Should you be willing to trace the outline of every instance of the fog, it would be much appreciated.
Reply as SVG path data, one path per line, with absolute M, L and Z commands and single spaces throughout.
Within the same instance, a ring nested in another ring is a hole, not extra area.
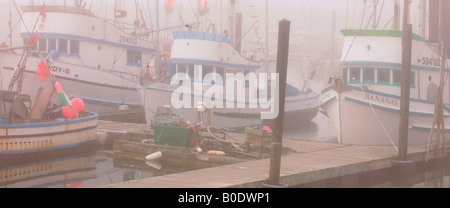
M 277 30 L 278 21 L 285 19 L 291 20 L 291 32 L 302 31 L 306 33 L 327 37 L 331 37 L 332 15 L 333 10 L 336 11 L 336 22 L 335 33 L 337 39 L 342 38 L 339 31 L 345 28 L 364 28 L 369 26 L 368 21 L 372 8 L 372 1 L 350 0 L 268 0 L 268 19 L 269 31 L 273 32 Z M 244 38 L 253 39 L 258 36 L 265 37 L 266 16 L 266 0 L 238 0 L 234 11 L 243 13 L 243 23 L 242 32 L 249 31 Z M 191 23 L 195 23 L 198 4 L 198 0 L 174 0 L 173 13 L 164 13 L 165 0 L 159 0 L 159 10 L 160 28 Z M 209 13 L 199 18 L 202 30 L 218 32 L 230 27 L 230 0 L 208 0 Z M 149 28 L 156 29 L 156 0 L 149 1 L 137 0 L 135 1 L 121 1 L 120 9 L 127 11 L 127 17 L 121 20 L 132 24 L 136 17 L 142 18 Z M 18 12 L 11 0 L 0 0 L 0 25 L 2 29 L 0 33 L 0 41 L 8 40 L 10 13 L 15 31 L 19 28 L 20 20 L 17 16 Z M 87 0 L 80 3 L 100 17 L 104 18 L 113 19 L 113 13 L 116 0 Z M 378 1 L 378 15 L 382 15 L 378 22 L 378 29 L 391 29 L 391 19 L 393 15 L 393 1 Z M 62 5 L 73 5 L 75 1 L 67 0 L 49 0 L 45 1 L 17 0 L 15 2 L 18 6 L 32 4 L 41 5 L 45 2 L 49 5 L 57 4 Z M 413 0 L 411 6 L 411 21 L 415 32 L 419 32 L 419 0 Z M 250 29 L 252 25 L 257 25 L 259 34 Z M 136 15 L 136 3 L 143 14 Z
M 278 26 L 278 22 L 283 19 L 291 20 L 290 55 L 290 62 L 297 61 L 289 66 L 295 66 L 295 74 L 287 80 L 291 83 L 296 83 L 297 88 L 302 85 L 297 80 L 316 69 L 320 68 L 316 78 L 323 82 L 335 73 L 338 67 L 343 38 L 340 30 L 348 28 L 356 28 L 373 29 L 373 13 L 374 1 L 350 0 L 239 0 L 235 2 L 234 13 L 242 13 L 242 52 L 244 56 L 259 56 L 258 61 L 263 62 L 267 35 L 270 67 L 274 69 L 276 54 L 276 42 Z M 187 25 L 195 25 L 198 21 L 199 27 L 193 29 L 205 32 L 223 33 L 224 30 L 229 30 L 232 22 L 231 16 L 232 10 L 230 0 L 208 0 L 208 12 L 201 16 L 197 15 L 199 6 L 199 0 L 174 0 L 173 8 L 171 12 L 166 11 L 167 0 L 136 0 L 132 1 L 106 0 L 48 0 L 44 1 L 18 0 L 0 0 L 0 43 L 16 46 L 24 43 L 19 34 L 21 25 L 20 12 L 20 5 L 42 5 L 45 1 L 46 5 L 59 5 L 74 6 L 76 1 L 84 8 L 89 10 L 99 17 L 114 21 L 114 9 L 127 11 L 126 17 L 117 20 L 128 24 L 124 27 L 132 28 L 136 19 L 149 30 L 156 31 L 158 27 L 163 31 L 160 36 L 163 47 L 169 49 L 171 44 L 171 36 L 169 28 L 173 30 L 182 29 Z M 377 8 L 376 29 L 392 29 L 392 22 L 394 6 L 394 1 L 378 1 Z M 411 13 L 410 21 L 413 25 L 413 32 L 420 34 L 420 0 L 413 0 L 410 7 Z M 155 42 L 155 35 L 152 35 L 150 41 Z M 404 5 L 399 5 L 401 11 Z M 159 18 L 159 25 L 155 22 Z M 11 27 L 8 25 L 11 19 Z M 203 4 L 207 0 L 202 0 Z

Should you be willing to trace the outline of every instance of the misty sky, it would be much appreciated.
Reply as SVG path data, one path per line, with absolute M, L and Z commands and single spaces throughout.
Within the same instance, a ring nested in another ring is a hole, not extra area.
M 341 38 L 339 30 L 347 28 L 353 28 L 366 27 L 369 16 L 369 10 L 371 10 L 371 1 L 367 1 L 365 17 L 362 16 L 364 5 L 364 0 L 269 0 L 269 31 L 276 31 L 279 20 L 286 18 L 291 21 L 291 31 L 305 31 L 313 35 L 330 36 L 331 32 L 332 15 L 332 11 L 336 10 L 336 32 L 337 38 Z M 265 28 L 265 0 L 236 0 L 236 12 L 243 12 L 243 32 L 247 31 L 253 25 L 257 22 L 259 29 L 257 34 L 252 30 L 247 36 L 264 36 Z M 170 25 L 180 25 L 196 21 L 195 14 L 198 3 L 198 0 L 174 0 L 174 12 L 169 15 L 164 15 L 164 8 L 165 0 L 159 0 L 160 14 L 160 28 L 164 28 L 167 22 Z M 229 26 L 229 0 L 208 0 L 210 11 L 208 15 L 201 18 L 203 23 L 202 30 L 211 29 L 212 23 L 218 33 Z M 155 14 L 156 0 L 139 0 L 133 1 L 127 0 L 122 4 L 122 8 L 128 12 L 128 16 L 125 20 L 132 23 L 136 17 L 135 1 L 139 3 L 147 22 L 151 27 L 155 28 Z M 96 15 L 112 19 L 114 0 L 86 0 L 86 8 L 90 8 Z M 9 0 L 0 0 L 0 35 L 1 41 L 5 40 L 9 32 L 9 10 L 12 5 Z M 389 21 L 392 17 L 393 12 L 393 1 L 379 1 L 379 11 L 383 6 L 382 15 L 379 21 L 378 29 L 391 29 L 391 25 Z M 32 2 L 37 5 L 42 5 L 45 1 L 47 5 L 54 4 L 65 4 L 69 5 L 73 4 L 73 0 L 37 0 L 33 1 L 29 0 L 15 0 L 18 5 L 30 4 Z M 418 4 L 419 0 L 413 0 L 411 7 L 411 21 L 414 25 L 418 25 Z M 13 17 L 13 25 L 19 21 L 15 7 L 13 7 L 11 12 Z M 418 26 L 413 26 L 414 31 L 418 32 Z M 361 23 L 362 18 L 367 22 Z M 169 21 L 164 21 L 167 16 Z

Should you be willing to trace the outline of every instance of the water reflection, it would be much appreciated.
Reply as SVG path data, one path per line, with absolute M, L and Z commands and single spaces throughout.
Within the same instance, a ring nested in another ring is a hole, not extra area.
M 76 186 L 81 187 L 83 181 L 87 179 L 94 178 L 96 176 L 95 172 L 96 168 L 95 159 L 95 154 L 91 154 L 87 155 L 79 155 L 53 159 L 13 165 L 0 168 L 0 187 L 5 188 L 20 188 L 43 187 L 54 186 L 52 185 L 59 184 L 65 187 L 72 187 Z

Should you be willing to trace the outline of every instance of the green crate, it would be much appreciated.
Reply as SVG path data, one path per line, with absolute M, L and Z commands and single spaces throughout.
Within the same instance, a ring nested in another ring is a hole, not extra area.
M 162 125 L 155 125 L 154 127 L 153 125 L 154 133 L 155 144 L 166 145 L 174 146 L 187 147 L 190 143 L 193 137 L 192 130 L 191 128 L 181 127 L 168 126 Z

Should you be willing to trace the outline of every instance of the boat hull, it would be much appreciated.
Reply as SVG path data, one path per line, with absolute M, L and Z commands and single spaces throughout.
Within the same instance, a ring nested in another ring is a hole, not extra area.
M 245 129 L 245 127 L 251 127 L 260 126 L 264 123 L 259 113 L 268 111 L 267 109 L 253 108 L 221 108 L 219 109 L 213 109 L 212 112 L 211 125 L 219 128 L 237 130 Z M 309 121 L 317 115 L 320 103 L 320 93 L 299 93 L 298 95 L 286 97 L 285 106 L 285 122 L 300 122 Z M 147 123 L 150 124 L 152 117 L 156 115 L 157 107 L 166 105 L 171 106 L 171 98 L 173 91 L 178 87 L 160 83 L 155 83 L 138 89 L 142 102 L 146 107 L 145 111 Z M 197 108 L 182 108 L 178 109 L 172 108 L 172 112 L 193 123 L 197 123 L 200 122 L 197 117 Z
M 76 148 L 81 147 L 91 147 L 95 140 L 95 129 L 97 126 L 97 121 L 98 115 L 94 113 L 86 112 L 88 116 L 75 119 L 36 123 L 35 123 L 0 125 L 0 161 L 7 161 L 16 158 L 22 158 L 32 156 L 43 155 Z
M 165 84 L 157 84 L 159 83 L 143 87 L 138 88 L 139 93 L 143 103 L 145 107 L 145 114 L 147 123 L 151 125 L 152 117 L 156 115 L 157 108 L 161 106 L 171 106 L 171 97 L 174 90 L 178 86 L 173 86 Z M 258 126 L 262 125 L 262 120 L 253 113 L 249 113 L 246 115 L 238 113 L 226 112 L 228 113 L 216 113 L 213 108 L 211 115 L 211 125 L 217 128 L 226 129 L 231 129 L 235 130 L 244 129 L 245 127 Z M 196 107 L 184 108 L 183 107 L 178 109 L 174 108 L 171 108 L 172 113 L 174 113 L 178 115 L 185 120 L 192 123 L 198 123 L 202 121 L 198 117 L 198 112 Z
M 398 141 L 400 116 L 400 97 L 357 87 L 351 87 L 351 89 L 339 93 L 335 88 L 329 88 L 322 93 L 322 102 L 321 107 L 325 110 L 335 129 L 339 143 L 359 145 L 398 145 Z M 408 145 L 419 145 L 428 143 L 434 114 L 434 102 L 415 99 L 411 99 L 410 104 L 408 136 Z M 444 114 L 445 123 L 450 123 L 450 115 L 447 108 Z M 447 127 L 445 131 L 450 131 Z

